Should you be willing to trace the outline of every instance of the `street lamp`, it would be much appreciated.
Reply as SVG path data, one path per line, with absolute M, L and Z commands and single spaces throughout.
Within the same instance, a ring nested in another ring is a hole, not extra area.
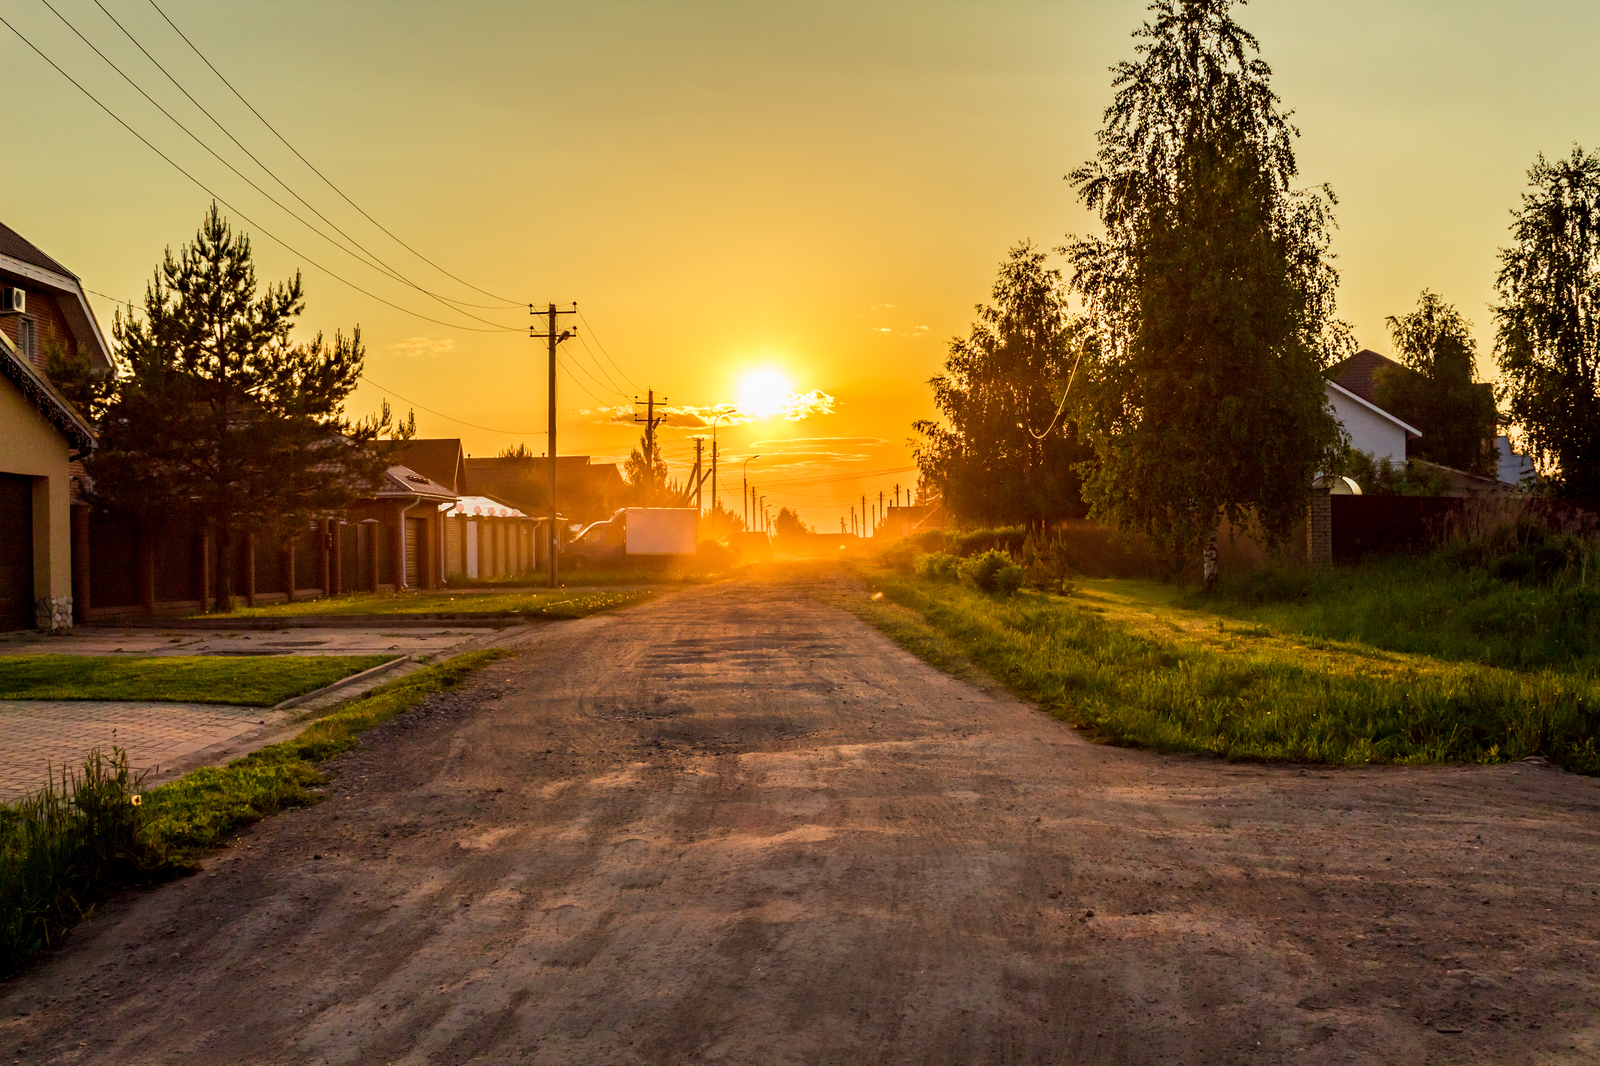
M 742 464 L 742 506 L 746 532 L 750 531 L 749 489 L 747 476 L 748 472 L 748 463 L 752 460 L 760 457 L 759 453 L 746 458 Z

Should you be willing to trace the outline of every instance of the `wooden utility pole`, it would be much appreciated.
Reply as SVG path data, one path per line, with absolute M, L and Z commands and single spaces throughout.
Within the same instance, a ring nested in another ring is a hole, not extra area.
M 718 445 L 714 436 L 711 463 L 711 487 L 712 505 L 711 510 L 714 522 L 718 507 L 717 487 L 718 465 Z M 713 524 L 713 534 L 715 529 Z
M 548 340 L 547 488 L 548 494 L 548 523 L 547 534 L 549 587 L 554 589 L 558 582 L 558 561 L 559 541 L 556 490 L 557 428 L 557 373 L 556 356 L 558 344 L 574 335 L 572 330 L 557 331 L 558 315 L 577 313 L 575 301 L 570 310 L 558 310 L 554 303 L 548 304 L 546 332 L 536 332 L 537 327 L 530 326 L 530 337 Z M 531 303 L 530 314 L 538 314 Z

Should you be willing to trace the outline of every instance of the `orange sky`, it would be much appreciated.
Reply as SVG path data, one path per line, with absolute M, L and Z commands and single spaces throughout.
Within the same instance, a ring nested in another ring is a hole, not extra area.
M 908 423 L 931 412 L 925 380 L 938 372 L 950 334 L 963 332 L 1008 246 L 1025 237 L 1047 247 L 1090 223 L 1060 176 L 1091 153 L 1113 61 L 1129 56 L 1142 2 L 533 3 L 286 2 L 250 5 L 156 0 L 244 95 L 349 196 L 407 243 L 468 282 L 521 303 L 578 300 L 591 329 L 563 350 L 560 450 L 617 459 L 638 435 L 599 412 L 650 388 L 693 406 L 735 401 L 742 373 L 769 366 L 834 399 L 832 413 L 732 426 L 718 434 L 732 462 L 759 451 L 750 474 L 773 504 L 792 504 L 821 529 L 836 529 L 852 498 L 911 484 Z M 1585 52 L 1600 26 L 1593 3 L 1261 0 L 1241 9 L 1299 122 L 1302 176 L 1339 194 L 1341 305 L 1363 344 L 1387 351 L 1382 316 L 1407 310 L 1425 285 L 1458 305 L 1476 324 L 1485 356 L 1496 250 L 1534 154 L 1600 144 L 1599 74 Z M 210 158 L 87 49 L 39 0 L 18 0 L 2 14 L 141 133 L 232 204 L 235 223 L 255 233 L 262 278 L 306 271 L 309 331 L 363 326 L 370 378 L 418 407 L 423 435 L 460 436 L 475 455 L 520 442 L 544 450 L 544 350 L 523 336 L 525 309 L 474 310 L 513 332 L 493 332 L 331 247 Z M 210 200 L 0 27 L 5 75 L 4 220 L 110 297 L 138 296 L 165 246 L 188 240 Z M 289 186 L 413 283 L 457 298 L 494 303 L 414 258 L 346 205 L 246 111 L 142 0 L 101 0 L 156 58 Z M 217 151 L 305 215 L 137 51 L 91 0 L 51 0 L 62 14 Z M 684 473 L 689 430 L 666 433 L 673 473 Z M 384 393 L 364 385 L 351 411 L 373 410 Z M 723 494 L 738 499 L 738 470 L 729 470 Z M 356 292 L 322 267 L 405 310 Z

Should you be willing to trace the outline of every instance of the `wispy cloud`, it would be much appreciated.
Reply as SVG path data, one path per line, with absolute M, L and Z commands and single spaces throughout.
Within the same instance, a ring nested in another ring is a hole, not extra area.
M 405 357 L 432 357 L 451 352 L 455 346 L 452 338 L 434 338 L 423 336 L 418 336 L 405 339 L 390 346 L 390 350 Z
M 822 436 L 820 437 L 801 437 L 781 439 L 767 439 L 756 441 L 751 444 L 751 448 L 768 447 L 782 447 L 805 444 L 822 444 L 840 447 L 863 447 L 880 446 L 889 443 L 886 439 L 868 436 Z
M 759 420 L 757 416 L 736 404 L 718 404 L 704 406 L 682 405 L 658 405 L 655 413 L 667 427 L 695 429 L 748 424 Z M 806 394 L 792 393 L 775 414 L 789 421 L 802 421 L 811 417 L 832 413 L 838 400 L 821 390 L 812 390 Z M 600 407 L 598 424 L 633 424 L 637 415 L 634 408 L 617 406 L 610 408 Z

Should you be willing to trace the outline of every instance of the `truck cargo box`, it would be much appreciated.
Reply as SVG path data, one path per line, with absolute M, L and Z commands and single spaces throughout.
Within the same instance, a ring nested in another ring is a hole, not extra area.
M 694 508 L 625 508 L 626 534 L 626 554 L 630 556 L 643 555 L 673 556 L 695 554 L 698 540 L 698 511 Z

